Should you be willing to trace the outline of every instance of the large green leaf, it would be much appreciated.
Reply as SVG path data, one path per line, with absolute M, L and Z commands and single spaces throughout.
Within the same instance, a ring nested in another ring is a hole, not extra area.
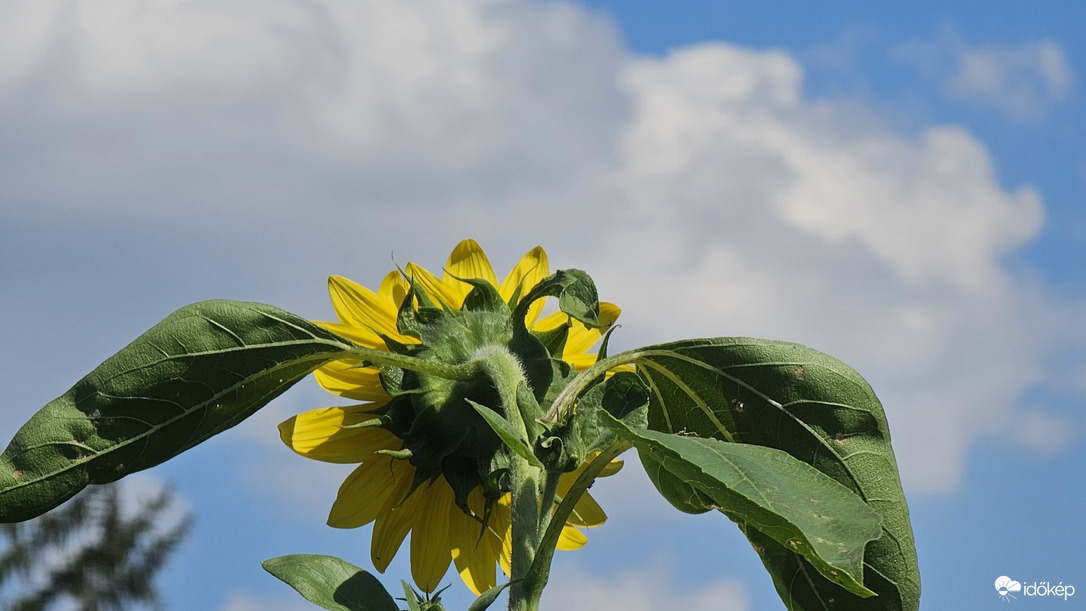
M 798 344 L 747 338 L 692 339 L 636 350 L 637 371 L 650 389 L 649 427 L 655 430 L 674 433 L 682 432 L 780 449 L 811 465 L 860 495 L 883 518 L 883 536 L 865 546 L 864 585 L 877 593 L 879 597 L 860 599 L 822 577 L 803 557 L 783 547 L 750 525 L 744 529 L 774 580 L 777 590 L 790 610 L 820 609 L 911 610 L 919 607 L 920 579 L 911 525 L 882 406 L 865 380 L 851 368 L 834 358 Z M 664 474 L 657 487 L 683 490 L 681 481 Z
M 239 423 L 323 363 L 343 356 L 352 344 L 295 315 L 268 305 L 218 300 L 196 303 L 173 313 L 96 368 L 63 395 L 43 407 L 17 433 L 0 458 L 0 521 L 11 522 L 33 518 L 62 503 L 87 485 L 106 483 L 158 464 Z
M 325 555 L 296 554 L 272 558 L 261 563 L 264 569 L 292 587 L 312 603 L 332 611 L 398 611 L 399 607 L 391 595 L 374 576 L 360 568 L 339 558 Z
M 812 563 L 823 576 L 856 595 L 869 596 L 874 594 L 860 584 L 864 546 L 881 535 L 881 518 L 852 491 L 805 463 L 780 450 L 755 445 L 728 443 L 713 439 L 635 429 L 605 413 L 600 413 L 599 421 L 633 444 L 644 462 L 657 464 L 661 470 L 688 484 L 733 520 L 759 531 Z

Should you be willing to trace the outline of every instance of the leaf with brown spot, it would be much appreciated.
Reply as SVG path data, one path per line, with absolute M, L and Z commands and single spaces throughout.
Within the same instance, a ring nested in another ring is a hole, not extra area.
M 809 464 L 859 494 L 883 518 L 883 535 L 864 548 L 864 585 L 880 595 L 868 599 L 857 598 L 821 575 L 800 555 L 750 527 L 745 532 L 771 574 L 780 595 L 790 610 L 825 609 L 832 598 L 839 608 L 867 610 L 915 610 L 919 607 L 920 579 L 909 514 L 890 441 L 890 434 L 881 404 L 866 381 L 849 366 L 832 357 L 799 344 L 750 338 L 691 339 L 634 350 L 636 370 L 650 390 L 649 427 L 662 432 L 690 431 L 702 436 L 780 449 Z M 682 488 L 665 473 L 649 471 L 656 485 L 666 490 Z

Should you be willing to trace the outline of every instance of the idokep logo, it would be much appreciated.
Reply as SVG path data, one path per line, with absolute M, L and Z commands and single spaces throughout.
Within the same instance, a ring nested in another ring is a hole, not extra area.
M 1020 582 L 1013 580 L 1007 576 L 1001 576 L 995 580 L 995 588 L 1000 599 L 1006 602 L 1016 598 L 1015 594 L 1019 593 L 1026 597 L 1043 597 L 1054 596 L 1065 600 L 1074 595 L 1075 589 L 1073 585 L 1064 585 L 1062 581 L 1055 585 L 1047 581 L 1041 582 L 1033 582 L 1024 586 Z
M 1008 601 L 1013 598 L 1017 598 L 1012 594 L 1015 592 L 1020 592 L 1022 588 L 1020 582 L 1012 580 L 1006 576 L 1001 576 L 995 580 L 995 587 L 1000 598 L 1005 601 Z

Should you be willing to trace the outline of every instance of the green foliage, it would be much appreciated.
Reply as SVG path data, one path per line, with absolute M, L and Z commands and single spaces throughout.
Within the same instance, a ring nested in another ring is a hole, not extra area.
M 266 305 L 225 301 L 202 302 L 179 310 L 128 345 L 31 418 L 0 457 L 0 522 L 22 521 L 52 509 L 91 483 L 105 483 L 163 462 L 243 420 L 322 364 L 346 357 L 380 368 L 384 390 L 393 398 L 381 410 L 382 426 L 404 442 L 398 453 L 411 458 L 417 484 L 441 476 L 453 487 L 457 505 L 466 511 L 468 494 L 481 485 L 488 502 L 481 528 L 500 494 L 512 493 L 514 550 L 510 608 L 536 609 L 558 536 L 579 500 L 610 460 L 633 445 L 661 495 L 685 512 L 721 511 L 739 525 L 759 554 L 788 610 L 917 610 L 919 603 L 919 575 L 910 522 L 882 407 L 865 380 L 841 361 L 797 344 L 745 338 L 696 339 L 652 346 L 607 358 L 603 346 L 596 366 L 580 375 L 560 358 L 571 327 L 540 333 L 526 329 L 524 318 L 532 301 L 556 296 L 561 311 L 580 324 L 599 327 L 599 304 L 592 279 L 579 270 L 558 271 L 507 304 L 485 280 L 465 279 L 473 288 L 462 309 L 436 306 L 414 283 L 397 316 L 398 331 L 423 340 L 410 346 L 387 340 L 389 351 L 360 347 L 297 316 Z M 265 561 L 263 567 L 319 606 L 340 611 L 394 611 L 397 603 L 372 575 L 336 557 L 294 554 Z M 406 605 L 416 611 L 442 610 L 439 596 L 422 596 L 405 584 Z M 480 595 L 470 609 L 486 609 L 507 584 Z M 557 494 L 560 475 L 581 468 L 574 483 Z M 19 559 L 0 558 L 0 574 Z M 613 369 L 632 362 L 637 373 Z
M 659 431 L 690 434 L 780 449 L 809 464 L 853 491 L 881 516 L 883 533 L 865 547 L 863 584 L 879 597 L 861 600 L 819 574 L 805 557 L 782 545 L 752 525 L 741 525 L 772 576 L 781 598 L 791 610 L 824 609 L 916 609 L 919 605 L 919 572 L 910 521 L 882 406 L 865 380 L 851 368 L 832 357 L 797 344 L 748 338 L 714 338 L 682 341 L 635 350 L 638 373 L 650 389 L 649 427 Z M 683 501 L 683 482 L 668 472 L 649 471 L 659 489 L 672 501 Z
M 176 311 L 100 365 L 65 394 L 46 405 L 23 426 L 0 457 L 0 522 L 20 521 L 37 516 L 67 500 L 86 485 L 106 483 L 160 463 L 239 423 L 320 365 L 345 353 L 351 344 L 301 318 L 272 306 L 228 301 L 206 301 Z
M 263 568 L 292 587 L 309 601 L 323 608 L 333 611 L 398 611 L 399 607 L 393 598 L 374 576 L 354 565 L 333 556 L 306 554 L 295 554 L 268 559 L 262 562 Z
M 116 484 L 88 488 L 63 507 L 33 520 L 1 526 L 7 542 L 0 553 L 0 585 L 16 581 L 13 587 L 4 588 L 12 593 L 0 603 L 6 609 L 28 611 L 52 607 L 56 603 L 66 601 L 85 611 L 102 611 L 127 608 L 133 603 L 160 603 L 153 579 L 190 529 L 191 519 L 187 516 L 166 519 L 175 498 L 166 490 L 142 504 L 132 516 L 122 510 L 121 495 Z
M 783 451 L 760 446 L 725 442 L 714 439 L 633 429 L 603 412 L 599 421 L 636 446 L 643 463 L 658 465 L 660 469 L 687 484 L 736 522 L 763 533 L 813 564 L 824 576 L 851 592 L 864 597 L 873 595 L 860 583 L 864 545 L 881 535 L 881 518 L 850 490 Z

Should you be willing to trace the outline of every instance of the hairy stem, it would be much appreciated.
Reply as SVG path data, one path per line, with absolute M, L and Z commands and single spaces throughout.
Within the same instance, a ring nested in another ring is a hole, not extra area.
M 475 374 L 478 368 L 472 363 L 453 365 L 419 358 L 361 346 L 356 346 L 349 350 L 351 354 L 366 362 L 376 364 L 396 367 L 451 380 L 462 381 L 470 380 Z
M 541 534 L 541 515 L 550 513 L 540 507 L 543 471 L 515 452 L 508 451 L 512 473 L 511 510 L 512 533 L 511 584 L 509 591 L 509 609 L 517 611 L 533 611 L 537 609 L 542 586 L 531 583 L 527 577 L 533 562 Z M 504 415 L 511 425 L 529 441 L 534 441 L 528 434 L 528 428 L 517 399 L 517 390 L 525 381 L 524 372 L 518 359 L 502 347 L 494 346 L 479 351 L 472 363 L 491 378 L 499 395 Z

